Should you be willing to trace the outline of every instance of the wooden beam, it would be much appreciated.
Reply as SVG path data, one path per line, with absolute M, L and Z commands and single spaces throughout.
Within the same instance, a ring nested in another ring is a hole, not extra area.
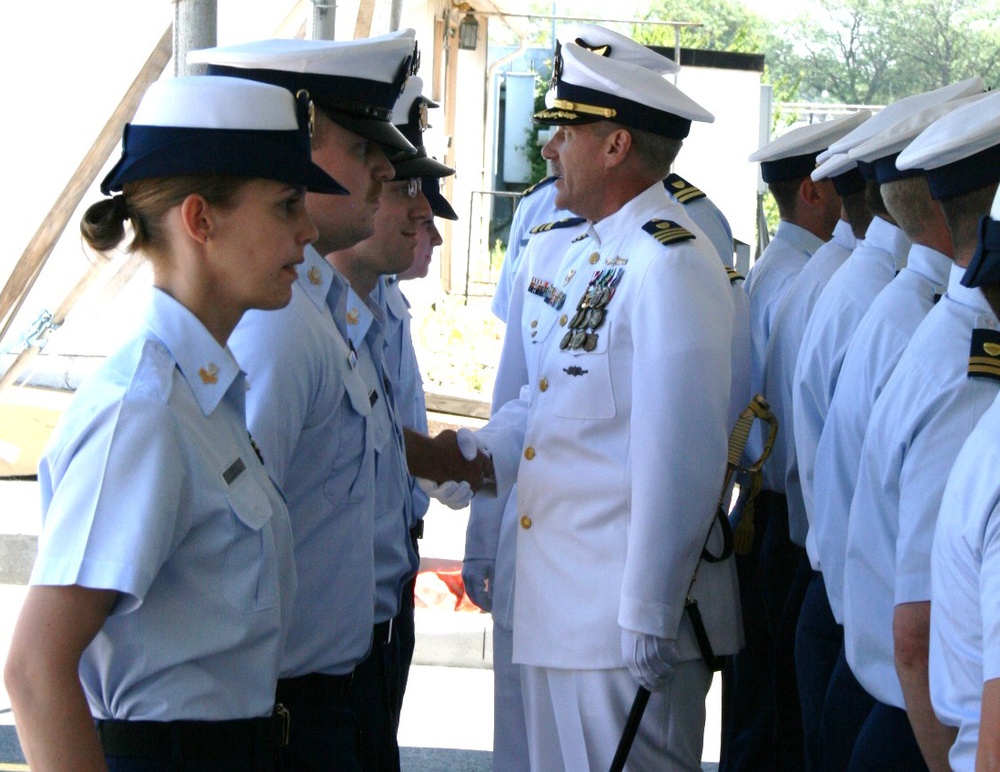
M 126 122 L 132 118 L 145 91 L 160 75 L 169 61 L 172 53 L 172 23 L 166 30 L 105 126 L 23 252 L 0 293 L 0 340 L 5 335 L 71 217 L 108 159 L 118 146 Z
M 371 27 L 374 13 L 375 0 L 360 0 L 354 35 L 355 40 L 366 38 L 370 36 Z

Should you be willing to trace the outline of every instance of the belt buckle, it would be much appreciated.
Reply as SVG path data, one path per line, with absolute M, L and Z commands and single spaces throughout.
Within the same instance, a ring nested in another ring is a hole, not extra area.
M 287 747 L 289 743 L 290 729 L 290 712 L 282 703 L 276 703 L 274 710 L 273 715 L 276 720 L 277 740 L 279 748 Z

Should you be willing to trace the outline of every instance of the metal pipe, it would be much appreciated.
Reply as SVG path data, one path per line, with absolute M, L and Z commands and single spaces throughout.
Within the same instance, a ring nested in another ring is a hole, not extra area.
M 173 46 L 174 58 L 174 75 L 203 75 L 207 70 L 207 65 L 187 65 L 186 59 L 189 51 L 213 47 L 217 44 L 217 0 L 175 0 L 175 10 Z
M 313 13 L 311 19 L 311 29 L 310 38 L 316 40 L 335 40 L 336 3 L 323 0 L 313 0 Z

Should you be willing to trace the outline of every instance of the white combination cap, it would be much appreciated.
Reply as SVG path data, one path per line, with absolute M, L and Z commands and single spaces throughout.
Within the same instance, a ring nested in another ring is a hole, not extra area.
M 749 157 L 750 162 L 761 162 L 761 176 L 766 183 L 798 179 L 809 176 L 816 167 L 817 156 L 828 148 L 832 143 L 868 120 L 871 114 L 867 109 L 833 119 L 796 128 L 767 143 Z
M 428 156 L 423 143 L 423 133 L 429 126 L 428 116 L 429 109 L 437 108 L 438 104 L 423 95 L 423 80 L 417 76 L 412 76 L 408 80 L 393 109 L 394 125 L 415 148 L 414 152 L 402 151 L 391 157 L 397 179 L 416 177 L 442 177 L 454 174 L 454 169 Z
M 849 152 L 852 148 L 873 137 L 891 126 L 899 120 L 915 111 L 926 107 L 977 94 L 985 90 L 984 81 L 978 77 L 968 79 L 937 89 L 903 98 L 892 103 L 881 110 L 867 122 L 832 144 L 830 150 L 837 153 Z M 866 172 L 866 167 L 862 164 L 862 171 Z
M 208 74 L 246 78 L 284 87 L 293 92 L 306 91 L 315 104 L 339 124 L 359 135 L 393 148 L 407 150 L 413 148 L 392 125 L 392 111 L 407 78 L 416 72 L 418 64 L 414 30 L 406 29 L 385 36 L 349 41 L 274 39 L 194 51 L 188 54 L 187 63 L 208 65 Z
M 857 162 L 845 153 L 829 155 L 810 175 L 813 180 L 817 182 L 828 179 L 832 182 L 838 194 L 843 197 L 851 194 L 860 192 L 865 189 L 865 181 L 858 168 Z
M 984 97 L 985 92 L 973 96 L 932 105 L 919 109 L 912 110 L 898 121 L 880 133 L 849 150 L 849 156 L 859 162 L 873 165 L 875 180 L 881 184 L 923 174 L 922 169 L 914 168 L 901 170 L 896 167 L 896 158 L 921 132 L 937 120 L 952 111 Z
M 574 125 L 610 120 L 625 126 L 676 139 L 686 138 L 692 121 L 713 122 L 714 116 L 660 75 L 648 69 L 630 63 L 601 56 L 571 42 L 560 47 L 553 65 L 555 96 L 550 107 L 535 114 L 534 119 L 538 123 L 556 125 Z
M 310 106 L 306 96 L 294 97 L 287 89 L 241 79 L 216 76 L 196 76 L 163 79 L 152 84 L 143 97 L 132 122 L 126 125 L 123 134 L 121 158 L 100 184 L 104 195 L 121 190 L 124 183 L 144 179 L 185 175 L 207 175 L 270 179 L 324 193 L 346 193 L 345 189 L 311 161 L 309 114 Z
M 924 169 L 933 198 L 939 199 L 953 198 L 986 186 L 1000 179 L 1000 91 L 993 91 L 981 98 L 949 112 L 921 132 L 900 154 L 896 160 L 897 167 L 902 170 L 917 168 Z
M 598 25 L 582 23 L 575 23 L 560 27 L 557 36 L 560 46 L 573 43 L 600 55 L 612 59 L 633 64 L 663 75 L 673 74 L 681 70 L 678 63 L 623 35 Z

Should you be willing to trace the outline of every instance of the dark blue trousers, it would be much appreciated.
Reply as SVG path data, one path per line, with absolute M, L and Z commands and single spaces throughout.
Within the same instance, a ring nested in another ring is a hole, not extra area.
M 848 768 L 857 739 L 864 724 L 876 703 L 857 680 L 847 662 L 842 647 L 831 677 L 823 707 L 819 731 L 819 758 L 824 772 L 842 772 Z
M 926 771 L 927 767 L 918 746 L 912 727 L 904 710 L 881 703 L 876 703 L 864 724 L 859 735 L 850 760 L 849 772 L 917 772 Z
M 397 733 L 399 719 L 401 664 L 400 640 L 394 621 L 376 624 L 374 628 L 372 649 L 367 658 L 356 667 L 350 687 L 350 702 L 360 729 L 359 756 L 363 772 L 398 772 L 400 767 Z
M 813 572 L 799 616 L 795 647 L 795 663 L 802 720 L 804 747 L 804 768 L 809 772 L 819 771 L 819 731 L 824 704 L 831 677 L 843 646 L 843 627 L 837 624 L 831 611 L 822 574 L 818 572 Z
M 812 571 L 804 550 L 789 539 L 787 502 L 784 495 L 765 491 L 758 499 L 770 510 L 761 550 L 761 572 L 768 625 L 772 637 L 773 661 L 771 676 L 771 688 L 774 695 L 774 770 L 801 770 L 803 766 L 803 740 L 794 655 L 796 630 L 801 607 Z
M 359 728 L 349 701 L 349 687 L 352 675 L 336 676 L 313 674 L 278 681 L 276 700 L 288 709 L 291 717 L 289 728 L 289 745 L 281 750 L 282 769 L 300 772 L 324 772 L 331 769 L 340 772 L 360 772 L 359 749 Z

